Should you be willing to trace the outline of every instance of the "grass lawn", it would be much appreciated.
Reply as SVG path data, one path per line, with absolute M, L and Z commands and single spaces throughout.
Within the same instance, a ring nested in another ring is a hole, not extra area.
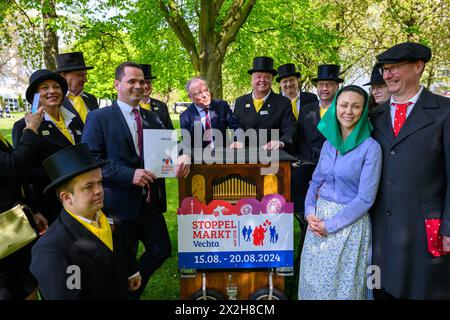
M 179 285 L 178 262 L 177 255 L 177 221 L 176 210 L 178 207 L 178 180 L 174 179 L 166 179 L 167 197 L 167 204 L 168 210 L 164 216 L 165 216 L 172 244 L 172 255 L 154 274 L 151 278 L 141 298 L 144 300 L 171 300 L 178 299 L 180 290 Z M 23 113 L 13 113 L 13 119 L 4 118 L 0 118 L 0 132 L 11 142 L 11 132 L 14 122 L 23 117 Z M 294 251 L 296 254 L 299 240 L 299 228 L 298 223 L 294 218 L 295 224 L 295 230 Z M 179 128 L 179 116 L 171 113 L 171 117 L 174 124 L 175 128 Z M 288 287 L 293 278 L 289 276 L 286 280 L 286 286 Z M 142 245 L 140 245 L 140 253 L 143 250 Z

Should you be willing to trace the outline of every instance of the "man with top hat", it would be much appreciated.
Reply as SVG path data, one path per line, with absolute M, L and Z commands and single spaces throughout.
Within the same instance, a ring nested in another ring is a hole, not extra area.
M 100 168 L 105 162 L 95 162 L 86 144 L 79 144 L 64 149 L 45 160 L 43 164 L 52 180 L 44 192 L 55 192 L 63 205 L 61 213 L 58 218 L 33 247 L 30 270 L 38 282 L 39 291 L 44 299 L 59 300 L 125 299 L 128 297 L 128 291 L 135 291 L 140 285 L 141 278 L 137 268 L 135 257 L 131 254 L 133 250 L 122 227 L 118 222 L 107 218 L 102 210 L 103 206 L 104 193 L 102 185 L 102 174 Z
M 274 60 L 270 57 L 255 57 L 253 60 L 253 68 L 247 71 L 251 76 L 252 92 L 237 98 L 234 105 L 234 113 L 245 130 L 252 129 L 267 129 L 267 139 L 262 139 L 268 143 L 262 144 L 259 131 L 257 146 L 262 147 L 268 150 L 284 148 L 288 149 L 292 146 L 293 138 L 295 131 L 295 119 L 289 99 L 279 94 L 277 94 L 271 89 L 273 78 L 277 73 L 273 66 Z M 272 139 L 271 134 L 272 129 L 279 130 L 278 139 Z
M 157 78 L 153 76 L 151 66 L 150 64 L 140 64 L 141 67 L 144 73 L 144 77 L 145 83 L 143 96 L 139 104 L 141 108 L 155 112 L 158 116 L 166 129 L 174 129 L 169 113 L 167 105 L 165 103 L 150 96 L 153 90 L 152 84 L 152 80 Z
M 381 145 L 383 153 L 383 168 L 376 201 L 371 210 L 373 230 L 373 255 L 372 264 L 379 267 L 381 284 L 381 288 L 375 291 L 375 298 L 430 299 L 450 299 L 450 255 L 446 255 L 450 249 L 450 99 L 434 94 L 419 83 L 426 64 L 432 57 L 431 49 L 419 43 L 407 42 L 395 45 L 377 56 L 378 62 L 381 66 L 380 71 L 392 96 L 388 101 L 378 107 L 370 117 L 374 127 L 373 136 Z
M 282 65 L 277 69 L 278 73 L 276 80 L 280 85 L 281 90 L 283 95 L 291 100 L 292 110 L 297 120 L 298 120 L 298 116 L 301 106 L 314 102 L 318 100 L 316 95 L 312 93 L 306 92 L 301 92 L 299 85 L 299 80 L 301 76 L 300 72 L 296 71 L 295 64 L 291 63 Z
M 142 277 L 142 287 L 131 295 L 133 299 L 138 299 L 146 286 L 150 277 L 171 254 L 171 244 L 165 219 L 162 213 L 166 211 L 166 198 L 163 179 L 158 179 L 154 173 L 144 168 L 144 162 L 143 129 L 163 129 L 164 127 L 156 113 L 140 108 L 139 103 L 142 97 L 145 85 L 144 76 L 141 66 L 133 62 L 124 62 L 116 68 L 114 86 L 117 91 L 117 100 L 110 106 L 92 111 L 88 115 L 83 134 L 82 141 L 87 143 L 96 160 L 107 160 L 102 169 L 105 193 L 105 206 L 110 214 L 120 219 L 128 232 L 134 247 L 134 252 L 136 256 L 139 240 L 143 243 L 145 250 L 138 262 L 138 267 Z M 190 155 L 181 155 L 176 170 L 177 177 L 186 177 L 190 169 Z
M 371 75 L 370 81 L 363 86 L 370 85 L 369 108 L 370 111 L 372 111 L 379 105 L 385 102 L 389 99 L 391 95 L 385 82 L 380 72 L 380 65 L 376 64 L 373 68 Z
M 83 54 L 82 52 L 68 52 L 70 53 L 56 54 L 56 63 L 57 67 L 56 72 L 65 78 L 68 84 L 68 91 L 66 97 L 63 102 L 63 105 L 72 112 L 80 117 L 84 125 L 86 118 L 88 112 L 99 108 L 98 102 L 95 96 L 84 91 L 84 87 L 87 80 L 87 71 L 94 68 L 90 66 L 86 66 Z

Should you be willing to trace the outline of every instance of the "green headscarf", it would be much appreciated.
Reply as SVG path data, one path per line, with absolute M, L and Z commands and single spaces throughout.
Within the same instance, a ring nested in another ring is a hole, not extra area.
M 361 87 L 354 85 L 349 85 L 339 90 L 330 106 L 318 125 L 318 129 L 323 135 L 339 152 L 342 155 L 352 150 L 369 138 L 373 127 L 368 118 L 368 95 Z M 345 141 L 343 142 L 340 128 L 340 124 L 337 118 L 336 111 L 336 107 L 338 96 L 344 91 L 356 91 L 361 93 L 365 99 L 365 104 L 361 117 Z

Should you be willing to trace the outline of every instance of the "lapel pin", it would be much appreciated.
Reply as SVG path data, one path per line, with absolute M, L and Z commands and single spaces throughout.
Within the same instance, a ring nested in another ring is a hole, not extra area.
M 48 130 L 43 130 L 42 133 L 43 136 L 47 136 L 51 134 L 50 133 Z
M 248 108 L 250 107 L 250 104 L 246 104 L 245 107 Z

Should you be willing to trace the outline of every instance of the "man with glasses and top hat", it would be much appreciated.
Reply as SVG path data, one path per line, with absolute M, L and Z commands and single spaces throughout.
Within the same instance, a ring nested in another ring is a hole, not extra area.
M 150 96 L 153 90 L 152 83 L 153 79 L 156 79 L 156 76 L 153 76 L 151 66 L 150 64 L 140 64 L 141 67 L 144 73 L 144 77 L 145 83 L 143 97 L 139 103 L 142 108 L 151 111 L 155 112 L 158 116 L 166 129 L 170 129 L 173 130 L 174 128 L 169 114 L 168 107 L 165 103 Z
M 79 116 L 83 124 L 86 122 L 86 117 L 88 112 L 99 108 L 98 100 L 95 96 L 84 91 L 84 87 L 87 80 L 87 70 L 95 68 L 91 66 L 86 66 L 83 54 L 82 52 L 68 52 L 70 53 L 56 54 L 56 63 L 57 67 L 56 72 L 65 78 L 68 84 L 68 91 L 66 97 L 63 102 L 64 106 L 73 113 Z
M 370 85 L 369 106 L 369 112 L 372 112 L 376 107 L 385 102 L 389 99 L 391 95 L 385 82 L 380 72 L 380 65 L 376 64 L 373 68 L 370 79 L 369 83 L 364 84 L 364 86 Z
M 109 299 L 127 299 L 129 291 L 135 291 L 140 287 L 141 277 L 138 271 L 135 258 L 132 254 L 131 244 L 118 221 L 106 217 L 102 210 L 104 196 L 101 168 L 106 162 L 95 162 L 86 144 L 79 144 L 63 149 L 42 162 L 53 182 L 46 187 L 45 192 L 55 192 L 63 205 L 61 213 L 58 218 L 32 248 L 32 258 L 30 270 L 38 282 L 39 291 L 44 299 L 55 300 L 86 300 Z
M 285 148 L 289 150 L 292 146 L 295 129 L 295 117 L 292 111 L 290 100 L 280 94 L 275 93 L 272 89 L 272 84 L 273 78 L 277 73 L 273 66 L 274 61 L 272 57 L 255 57 L 253 60 L 253 68 L 247 71 L 251 76 L 252 92 L 237 98 L 234 105 L 234 113 L 245 130 L 252 129 L 267 129 L 267 137 L 266 142 L 263 146 L 258 133 L 258 139 L 257 146 L 270 150 L 281 149 Z M 272 140 L 271 135 L 271 129 L 275 129 L 279 130 L 279 140 Z
M 376 201 L 371 210 L 373 233 L 373 245 L 372 264 L 378 266 L 381 288 L 374 291 L 375 298 L 426 299 L 450 299 L 450 250 L 450 99 L 433 93 L 419 83 L 425 67 L 432 55 L 430 48 L 418 43 L 404 42 L 393 46 L 377 56 L 378 62 L 381 66 L 380 71 L 392 97 L 372 112 L 371 118 L 374 128 L 372 135 L 382 147 L 383 155 L 383 168 Z

